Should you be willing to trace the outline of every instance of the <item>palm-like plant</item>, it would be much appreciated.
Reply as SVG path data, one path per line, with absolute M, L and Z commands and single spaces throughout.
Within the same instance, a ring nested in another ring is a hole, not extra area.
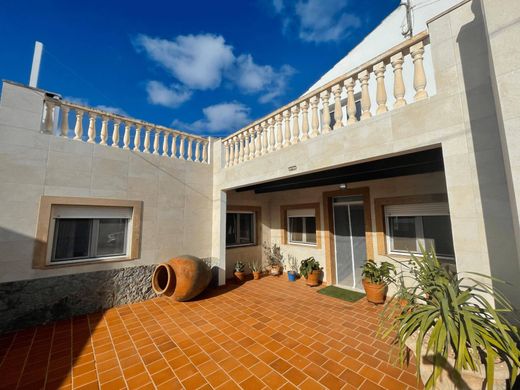
M 503 316 L 502 312 L 512 312 L 512 307 L 502 295 L 487 284 L 472 277 L 466 277 L 442 267 L 433 250 L 422 250 L 422 257 L 411 256 L 410 271 L 417 284 L 413 287 L 400 286 L 400 290 L 410 297 L 406 306 L 400 307 L 391 301 L 384 308 L 379 332 L 385 338 L 395 333 L 394 343 L 398 346 L 400 360 L 403 365 L 407 355 L 406 341 L 410 339 L 415 340 L 415 354 L 417 358 L 417 371 L 420 375 L 421 356 L 425 355 L 432 360 L 433 371 L 425 384 L 426 390 L 434 388 L 449 358 L 453 360 L 455 374 L 454 381 L 460 385 L 462 370 L 478 371 L 482 363 L 486 366 L 486 377 L 488 390 L 493 388 L 495 361 L 499 359 L 507 363 L 512 384 L 517 376 L 520 365 L 519 334 L 517 329 Z M 489 302 L 486 296 L 493 298 L 498 309 Z M 393 318 L 388 326 L 388 318 Z M 482 278 L 484 275 L 472 274 Z

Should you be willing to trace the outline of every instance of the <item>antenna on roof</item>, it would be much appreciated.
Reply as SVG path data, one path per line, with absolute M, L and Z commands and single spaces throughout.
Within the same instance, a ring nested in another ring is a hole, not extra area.
M 413 30 L 412 9 L 411 0 L 401 0 L 401 2 L 399 6 L 404 6 L 406 10 L 406 18 L 403 22 L 401 26 L 401 32 L 404 38 L 411 38 L 413 35 Z
M 34 51 L 30 77 L 29 86 L 32 87 L 36 88 L 38 83 L 39 73 L 40 67 L 43 48 L 43 44 L 39 41 L 35 41 Z

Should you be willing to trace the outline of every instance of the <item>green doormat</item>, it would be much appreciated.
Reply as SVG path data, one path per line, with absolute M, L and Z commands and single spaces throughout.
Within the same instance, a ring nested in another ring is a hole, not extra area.
M 333 286 L 328 286 L 319 290 L 318 289 L 318 293 L 337 298 L 350 302 L 355 302 L 366 296 L 366 294 Z

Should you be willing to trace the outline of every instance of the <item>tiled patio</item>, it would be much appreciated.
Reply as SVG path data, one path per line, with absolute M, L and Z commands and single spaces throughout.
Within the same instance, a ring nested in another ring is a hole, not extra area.
M 284 389 L 417 389 L 414 366 L 403 370 L 388 364 L 389 346 L 375 337 L 378 308 L 362 300 L 356 303 L 350 303 L 318 294 L 302 282 L 290 283 L 283 277 L 266 277 L 258 281 L 249 281 L 242 285 L 213 290 L 194 302 L 176 303 L 164 297 L 109 310 L 102 314 L 96 314 L 0 336 L 0 388 L 5 389 L 99 389 L 181 389 L 239 389 L 279 388 Z

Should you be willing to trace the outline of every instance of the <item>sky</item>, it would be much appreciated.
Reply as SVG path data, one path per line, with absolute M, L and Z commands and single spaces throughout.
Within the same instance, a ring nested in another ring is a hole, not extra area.
M 16 0 L 0 0 L 0 78 L 28 84 L 35 40 L 43 41 L 44 49 L 38 87 L 59 94 L 65 99 L 184 131 L 213 136 L 223 136 L 297 98 L 351 50 L 397 6 L 400 0 L 291 0 L 178 1 L 92 0 L 88 2 Z

